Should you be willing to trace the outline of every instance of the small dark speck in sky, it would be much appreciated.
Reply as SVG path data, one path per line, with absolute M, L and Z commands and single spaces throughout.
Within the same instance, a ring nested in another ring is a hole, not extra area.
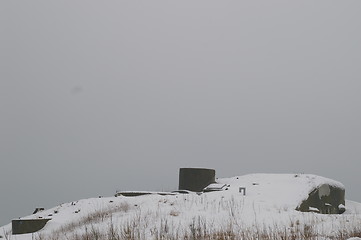
M 82 91 L 83 93 L 83 87 L 81 86 L 74 86 L 71 90 L 71 94 L 76 95 L 81 93 Z

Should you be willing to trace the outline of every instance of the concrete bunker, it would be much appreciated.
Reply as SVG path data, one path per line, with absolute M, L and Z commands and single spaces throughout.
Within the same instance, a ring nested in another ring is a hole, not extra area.
M 212 183 L 215 183 L 215 174 L 216 174 L 214 169 L 198 168 L 180 168 L 179 175 L 179 190 L 187 190 L 197 192 L 201 192 L 206 187 Z
M 310 192 L 307 199 L 306 199 L 295 209 L 302 212 L 314 212 L 324 214 L 342 214 L 345 210 L 345 189 L 341 187 L 334 186 L 327 184 L 323 184 Z
M 50 219 L 40 218 L 42 219 L 20 219 L 12 220 L 12 234 L 15 235 L 20 234 L 33 233 L 38 231 L 42 229 Z

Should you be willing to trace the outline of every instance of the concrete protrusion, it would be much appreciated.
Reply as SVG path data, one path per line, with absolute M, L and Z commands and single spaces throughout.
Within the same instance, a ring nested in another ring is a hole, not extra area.
M 33 213 L 34 214 L 35 214 L 41 211 L 44 211 L 44 208 L 36 208 Z
M 296 209 L 297 210 L 303 212 L 318 212 L 322 214 L 342 214 L 345 210 L 345 189 L 343 188 L 330 185 L 324 184 L 314 189 L 311 193 L 310 191 L 308 198 L 303 201 Z
M 242 193 L 244 194 L 242 195 L 246 195 L 246 187 L 239 187 L 239 192 Z
M 12 220 L 12 234 L 17 235 L 15 234 L 20 234 L 33 233 L 38 231 L 42 229 L 50 219 L 46 219 L 40 218 L 42 219 L 20 219 Z
M 179 190 L 187 190 L 196 192 L 200 192 L 211 183 L 215 183 L 215 170 L 213 169 L 197 168 L 180 168 L 179 175 Z

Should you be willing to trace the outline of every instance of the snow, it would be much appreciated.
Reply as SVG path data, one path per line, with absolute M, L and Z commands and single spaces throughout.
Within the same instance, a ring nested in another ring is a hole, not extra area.
M 52 218 L 39 233 L 44 234 L 52 234 L 63 231 L 67 227 L 74 226 L 70 231 L 80 233 L 84 231 L 84 227 L 75 224 L 83 221 L 93 213 L 94 217 L 98 211 L 104 213 L 99 221 L 91 223 L 100 229 L 106 229 L 111 222 L 117 226 L 126 226 L 136 221 L 144 239 L 152 239 L 152 234 L 163 226 L 165 222 L 169 225 L 169 234 L 178 234 L 189 230 L 191 225 L 200 224 L 210 231 L 232 228 L 236 231 L 251 229 L 259 226 L 276 229 L 291 228 L 297 227 L 297 224 L 309 224 L 322 235 L 334 233 L 336 234 L 338 230 L 351 229 L 361 224 L 361 204 L 353 201 L 346 201 L 345 212 L 341 215 L 325 215 L 314 213 L 303 213 L 295 210 L 300 203 L 307 198 L 309 193 L 315 188 L 326 184 L 344 189 L 342 184 L 336 181 L 315 175 L 303 174 L 250 174 L 248 175 L 217 179 L 218 186 L 226 184 L 228 190 L 205 193 L 200 195 L 195 193 L 183 194 L 161 195 L 154 192 L 149 192 L 150 194 L 134 197 L 128 197 L 122 196 L 85 199 L 69 203 L 61 204 L 55 207 L 21 218 L 23 219 Z M 11 235 L 12 240 L 31 240 L 33 234 Z M 11 223 L 0 228 L 0 235 L 4 236 L 6 232 L 11 232 Z M 240 188 L 246 188 L 246 195 L 239 192 Z M 322 190 L 322 194 L 329 194 L 326 188 Z
M 220 191 L 225 190 L 225 189 L 227 186 L 227 184 L 213 183 L 207 186 L 207 187 L 202 190 L 205 192 L 216 191 Z
M 309 210 L 313 212 L 319 212 L 319 209 L 318 209 L 314 207 L 309 207 Z

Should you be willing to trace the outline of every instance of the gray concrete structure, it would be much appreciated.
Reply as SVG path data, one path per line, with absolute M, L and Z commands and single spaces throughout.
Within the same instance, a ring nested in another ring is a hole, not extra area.
M 333 186 L 326 184 L 324 184 L 310 192 L 308 198 L 301 203 L 301 204 L 295 209 L 302 212 L 315 212 L 323 214 L 342 214 L 345 210 L 345 189 L 338 187 Z
M 175 195 L 175 193 L 167 192 L 162 192 L 140 191 L 122 191 L 118 192 L 113 196 L 117 197 L 121 196 L 130 197 L 135 197 L 140 196 L 153 194 L 166 196 L 167 195 Z
M 179 190 L 187 190 L 196 192 L 200 192 L 211 183 L 215 183 L 215 170 L 213 169 L 197 168 L 180 168 L 179 175 Z
M 22 219 L 12 220 L 12 234 L 15 235 L 20 234 L 33 233 L 38 231 L 42 229 L 50 219 L 46 219 L 42 218 L 40 219 Z

